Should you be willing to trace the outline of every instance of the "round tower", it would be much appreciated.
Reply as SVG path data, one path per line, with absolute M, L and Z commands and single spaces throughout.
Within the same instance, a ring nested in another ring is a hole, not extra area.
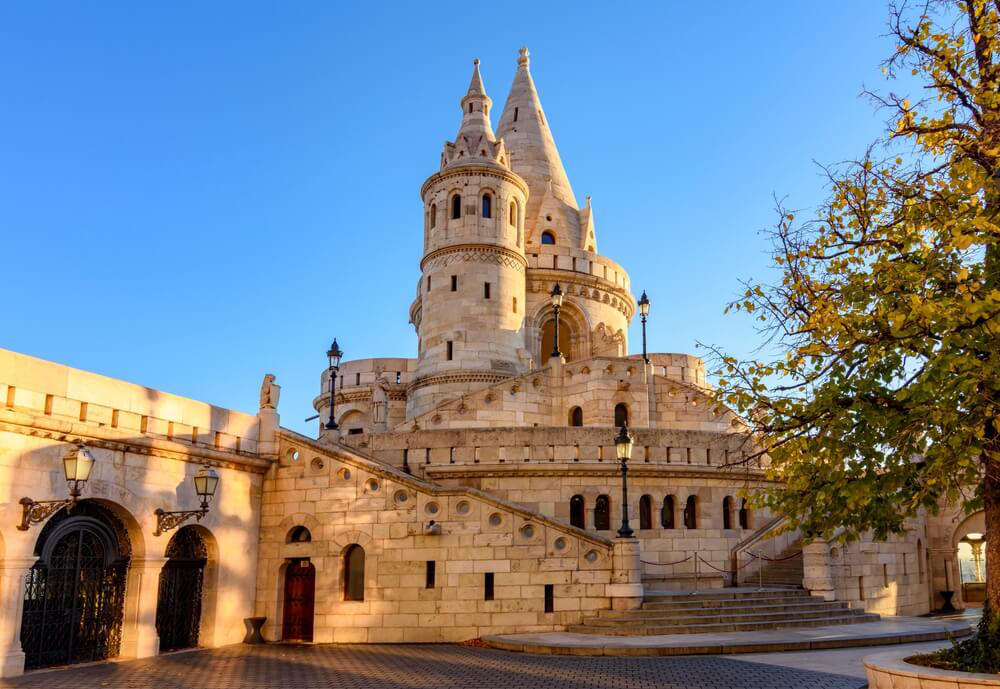
M 454 142 L 446 142 L 439 171 L 428 178 L 420 190 L 424 206 L 424 250 L 421 266 L 422 274 L 410 315 L 418 334 L 418 363 L 415 377 L 408 390 L 407 417 L 412 418 L 442 402 L 527 370 L 531 362 L 524 346 L 522 327 L 525 315 L 526 261 L 524 250 L 524 216 L 529 190 L 524 180 L 512 171 L 505 145 L 494 136 L 489 115 L 492 102 L 485 92 L 477 59 L 470 87 L 461 102 L 462 124 Z

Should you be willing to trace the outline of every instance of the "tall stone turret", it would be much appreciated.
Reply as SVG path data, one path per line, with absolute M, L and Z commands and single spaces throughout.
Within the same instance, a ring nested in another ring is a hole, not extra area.
M 525 313 L 526 258 L 524 252 L 524 215 L 528 200 L 528 187 L 523 178 L 513 172 L 504 142 L 495 138 L 488 113 L 493 102 L 486 93 L 476 59 L 469 89 L 461 101 L 462 123 L 455 140 L 444 145 L 439 171 L 428 178 L 420 190 L 424 205 L 424 251 L 416 299 L 411 308 L 411 320 L 418 331 L 418 366 L 407 394 L 407 417 L 421 414 L 437 404 L 527 370 L 530 364 L 522 330 Z

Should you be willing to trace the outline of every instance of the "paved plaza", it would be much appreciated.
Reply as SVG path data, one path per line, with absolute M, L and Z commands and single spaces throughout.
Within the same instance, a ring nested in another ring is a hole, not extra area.
M 633 658 L 623 657 L 558 657 L 514 653 L 484 648 L 454 645 L 283 645 L 249 646 L 236 645 L 216 649 L 177 653 L 141 660 L 105 663 L 67 669 L 37 672 L 0 683 L 2 687 L 53 689 L 306 689 L 408 689 L 413 688 L 454 689 L 682 689 L 859 689 L 867 684 L 860 678 L 713 656 Z

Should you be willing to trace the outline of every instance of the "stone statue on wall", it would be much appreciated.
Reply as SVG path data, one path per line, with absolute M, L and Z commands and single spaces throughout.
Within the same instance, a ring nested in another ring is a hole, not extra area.
M 274 374 L 269 373 L 264 376 L 260 391 L 260 408 L 265 409 L 277 409 L 280 394 L 280 386 L 275 383 L 276 378 Z
M 379 376 L 376 381 L 372 391 L 372 419 L 374 424 L 384 424 L 386 421 L 388 396 L 387 393 L 387 382 L 384 377 Z

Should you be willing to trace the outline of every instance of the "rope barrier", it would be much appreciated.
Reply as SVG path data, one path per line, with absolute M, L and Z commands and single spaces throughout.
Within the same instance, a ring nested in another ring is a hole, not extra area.
M 802 555 L 802 550 L 788 556 L 780 558 L 772 558 L 762 555 L 757 556 L 766 561 L 773 562 L 779 562 L 789 560 Z
M 700 561 L 716 571 L 728 574 L 729 570 L 725 569 L 721 569 L 715 566 L 703 558 L 699 553 L 698 558 Z
M 654 562 L 643 560 L 639 560 L 644 564 L 651 565 L 664 566 L 668 566 L 680 564 L 689 560 L 694 556 L 690 555 L 683 559 L 673 562 L 666 563 Z

